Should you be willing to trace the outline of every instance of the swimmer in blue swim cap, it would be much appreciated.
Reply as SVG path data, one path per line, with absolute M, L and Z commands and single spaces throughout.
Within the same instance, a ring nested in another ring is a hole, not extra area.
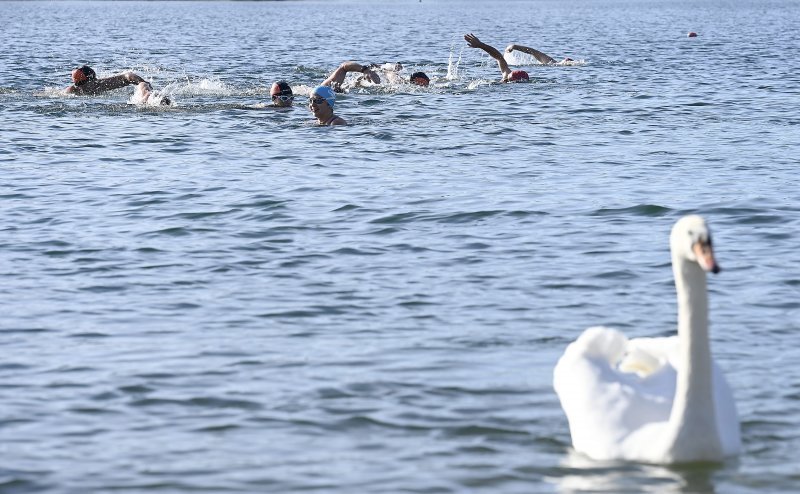
M 347 123 L 344 119 L 334 114 L 334 109 L 336 97 L 335 93 L 331 87 L 323 85 L 314 89 L 309 99 L 309 108 L 317 119 L 319 125 L 325 126 L 340 125 L 346 125 Z

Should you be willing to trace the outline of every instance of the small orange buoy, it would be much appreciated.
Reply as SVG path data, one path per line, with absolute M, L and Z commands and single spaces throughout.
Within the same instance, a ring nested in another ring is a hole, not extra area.
M 695 32 L 689 32 L 688 35 L 688 37 L 697 37 L 697 33 Z

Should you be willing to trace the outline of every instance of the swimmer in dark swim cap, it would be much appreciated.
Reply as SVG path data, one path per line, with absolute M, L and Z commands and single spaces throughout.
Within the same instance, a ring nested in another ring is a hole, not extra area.
M 430 80 L 428 76 L 423 72 L 414 72 L 410 77 L 410 83 L 421 86 L 426 87 L 430 84 Z
M 471 48 L 480 48 L 497 61 L 502 75 L 501 82 L 514 82 L 529 81 L 529 77 L 528 73 L 522 70 L 512 71 L 503 56 L 497 49 L 482 42 L 475 35 L 470 33 L 463 37 Z M 511 44 L 505 50 L 508 54 L 515 50 L 521 51 L 533 55 L 541 64 L 553 64 L 557 63 L 553 58 L 537 50 L 519 45 Z M 563 61 L 571 61 L 571 59 L 566 59 Z
M 273 83 L 270 92 L 272 102 L 271 106 L 279 108 L 287 108 L 292 106 L 294 100 L 294 96 L 291 88 L 286 81 L 280 81 Z
M 98 79 L 94 70 L 87 65 L 72 70 L 72 75 L 73 85 L 65 89 L 67 94 L 86 95 L 93 95 L 135 84 L 139 84 L 146 81 L 135 73 L 128 71 L 118 75 L 106 78 Z
M 348 72 L 357 72 L 363 74 L 355 80 L 355 85 L 368 85 L 382 84 L 381 74 L 389 84 L 399 84 L 409 82 L 416 85 L 425 86 L 429 84 L 430 80 L 427 75 L 421 72 L 415 72 L 408 80 L 398 74 L 404 67 L 399 63 L 386 63 L 382 65 L 363 65 L 352 61 L 348 61 L 341 64 L 326 80 L 322 82 L 321 86 L 329 86 L 336 92 L 344 92 L 343 84 Z

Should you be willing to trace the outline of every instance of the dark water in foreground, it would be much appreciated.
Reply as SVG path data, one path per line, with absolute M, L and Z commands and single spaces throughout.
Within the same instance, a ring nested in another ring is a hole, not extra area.
M 525 2 L 201 2 L 1 2 L 5 49 L 0 54 L 0 345 L 0 492 L 503 492 L 795 492 L 800 484 L 800 335 L 798 124 L 800 6 L 795 2 Z M 634 336 L 669 335 L 676 323 L 667 239 L 673 221 L 689 212 L 704 214 L 711 225 L 722 273 L 710 281 L 713 350 L 735 393 L 742 421 L 743 455 L 727 465 L 676 468 L 592 463 L 571 454 L 567 424 L 551 386 L 552 368 L 566 345 L 588 326 L 605 323 Z M 289 112 L 243 110 L 237 107 L 267 101 L 271 82 L 284 77 L 303 95 L 341 61 L 401 61 L 408 71 L 425 70 L 435 82 L 428 90 L 403 85 L 355 90 L 339 98 L 336 110 L 354 125 L 332 129 L 315 127 L 302 103 Z M 132 69 L 172 96 L 177 106 L 161 110 L 128 105 L 129 89 L 90 99 L 60 96 L 73 66 L 90 62 L 102 76 Z M 574 67 L 543 67 L 521 59 L 534 83 L 496 86 L 496 65 L 461 41 L 467 31 L 500 48 L 514 41 L 581 61 Z

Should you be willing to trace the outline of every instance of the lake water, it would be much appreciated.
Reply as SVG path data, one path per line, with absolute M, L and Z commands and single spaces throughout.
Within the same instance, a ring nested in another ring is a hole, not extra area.
M 735 493 L 796 492 L 800 483 L 800 182 L 798 172 L 800 149 L 800 3 L 792 1 L 415 1 L 191 2 L 0 2 L 4 48 L 0 53 L 0 403 L 0 492 L 273 492 L 377 493 L 704 492 Z M 677 322 L 667 237 L 674 220 L 686 213 L 702 213 L 711 226 L 722 273 L 710 279 L 713 352 L 733 388 L 742 422 L 743 453 L 724 465 L 674 468 L 588 461 L 573 454 L 567 424 L 551 385 L 553 367 L 566 346 L 586 327 L 603 323 L 635 336 L 671 335 Z M 334 128 L 316 127 L 302 98 L 344 59 L 362 62 L 402 62 L 405 75 L 423 69 L 434 81 L 427 90 L 405 84 L 355 89 L 337 99 L 337 112 L 353 125 Z M 129 105 L 131 87 L 95 97 L 64 97 L 71 69 L 86 62 L 103 77 L 131 69 L 176 100 L 170 109 Z M 462 41 L 468 31 L 500 49 L 513 42 L 579 61 L 574 66 L 540 66 L 524 56 L 513 59 L 532 76 L 532 83 L 499 85 L 495 61 Z M 248 110 L 244 106 L 268 102 L 270 84 L 287 79 L 300 97 L 292 111 Z

